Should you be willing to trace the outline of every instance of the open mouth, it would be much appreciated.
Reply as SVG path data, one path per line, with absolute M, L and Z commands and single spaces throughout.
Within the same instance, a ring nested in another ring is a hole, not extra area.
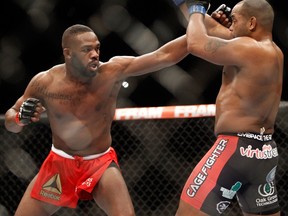
M 89 67 L 93 70 L 99 69 L 98 68 L 98 64 L 96 63 L 93 63 L 89 64 Z

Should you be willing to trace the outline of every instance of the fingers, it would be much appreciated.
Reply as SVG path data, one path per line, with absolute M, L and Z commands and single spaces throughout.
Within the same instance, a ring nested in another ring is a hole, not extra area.
M 32 122 L 36 122 L 40 121 L 41 117 L 41 114 L 46 111 L 46 108 L 43 106 L 42 105 L 39 101 L 37 104 L 37 107 L 35 109 L 35 113 L 34 111 L 32 118 L 31 116 L 31 120 Z
M 221 11 L 219 11 L 215 12 L 217 11 L 212 12 L 211 17 L 218 21 L 219 23 L 228 28 L 232 25 L 231 24 L 230 20 L 223 11 L 219 10 Z
M 37 104 L 36 111 L 39 113 L 41 113 L 46 111 L 46 109 L 40 102 L 38 103 Z

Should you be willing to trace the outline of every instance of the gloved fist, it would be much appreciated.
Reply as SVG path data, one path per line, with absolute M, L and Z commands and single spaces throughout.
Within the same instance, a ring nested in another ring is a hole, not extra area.
M 208 10 L 210 6 L 210 0 L 186 0 L 186 4 L 188 8 L 190 16 L 193 13 L 200 13 L 205 14 Z
M 15 119 L 16 123 L 21 126 L 24 126 L 29 124 L 32 122 L 31 119 L 33 117 L 35 117 L 35 112 L 37 112 L 36 108 L 40 106 L 38 104 L 40 101 L 38 99 L 34 98 L 27 98 L 22 104 L 18 113 L 16 114 Z
M 215 19 L 218 22 L 224 26 L 228 28 L 230 27 L 232 23 L 231 14 L 231 8 L 227 6 L 224 4 L 223 4 L 219 6 L 215 11 L 211 13 L 211 17 Z

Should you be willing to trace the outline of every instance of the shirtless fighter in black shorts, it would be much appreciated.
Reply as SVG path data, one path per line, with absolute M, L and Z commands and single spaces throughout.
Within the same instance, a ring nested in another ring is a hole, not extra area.
M 218 29 L 224 37 L 217 37 L 209 36 L 203 22 L 208 16 L 206 12 L 210 2 L 206 0 L 186 0 L 190 16 L 187 31 L 187 40 L 189 52 L 214 64 L 223 65 L 222 83 L 216 101 L 215 133 L 218 139 L 195 168 L 188 179 L 183 189 L 179 206 L 176 216 L 190 215 L 197 216 L 222 214 L 236 196 L 244 216 L 261 215 L 280 216 L 280 211 L 275 180 L 275 174 L 278 162 L 277 144 L 273 141 L 274 125 L 281 97 L 283 73 L 283 53 L 272 39 L 272 31 L 274 16 L 273 9 L 266 0 L 243 0 L 236 4 L 232 10 L 231 15 L 232 24 L 229 29 L 219 25 Z

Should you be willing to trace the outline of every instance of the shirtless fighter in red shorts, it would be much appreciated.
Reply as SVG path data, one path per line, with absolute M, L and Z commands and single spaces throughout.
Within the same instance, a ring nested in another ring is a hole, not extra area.
M 111 145 L 111 137 L 110 130 L 116 106 L 116 99 L 122 83 L 128 76 L 136 76 L 159 70 L 159 69 L 173 65 L 183 59 L 187 54 L 187 40 L 185 35 L 170 42 L 153 52 L 138 57 L 128 56 L 113 57 L 106 63 L 99 61 L 100 43 L 92 29 L 83 25 L 74 25 L 65 30 L 62 39 L 62 45 L 65 62 L 35 75 L 28 85 L 24 93 L 6 113 L 5 118 L 5 125 L 8 131 L 19 133 L 25 125 L 39 121 L 42 112 L 46 111 L 48 116 L 52 133 L 52 146 L 51 151 L 38 173 L 29 185 L 16 211 L 16 216 L 51 215 L 62 206 L 75 208 L 79 199 L 93 199 L 109 215 L 134 215 L 134 209 L 123 177 L 119 169 L 116 155 Z

